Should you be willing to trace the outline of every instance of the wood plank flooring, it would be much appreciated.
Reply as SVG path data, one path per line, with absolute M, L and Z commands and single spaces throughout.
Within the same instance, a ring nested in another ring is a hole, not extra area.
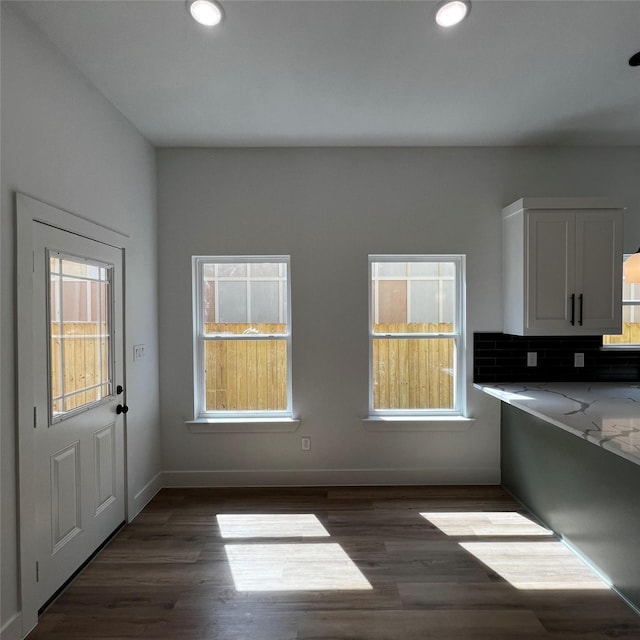
M 611 591 L 597 587 L 591 575 L 561 560 L 541 561 L 546 547 L 521 545 L 554 545 L 554 539 L 519 517 L 523 510 L 499 487 L 391 487 L 385 488 L 163 489 L 130 526 L 126 526 L 45 612 L 28 640 L 119 640 L 130 639 L 181 640 L 439 640 L 640 640 L 640 618 Z M 506 562 L 521 576 L 529 564 L 536 588 L 517 588 L 500 574 L 508 572 L 499 564 L 492 568 L 460 545 L 488 543 L 490 562 L 504 545 Z M 571 589 L 563 585 L 565 569 L 573 583 Z

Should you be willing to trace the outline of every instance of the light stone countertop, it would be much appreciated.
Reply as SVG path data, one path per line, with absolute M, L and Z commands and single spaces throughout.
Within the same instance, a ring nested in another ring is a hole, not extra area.
M 595 382 L 533 383 L 474 384 L 477 388 L 492 396 L 624 458 L 640 466 L 640 385 L 633 383 L 599 383 Z

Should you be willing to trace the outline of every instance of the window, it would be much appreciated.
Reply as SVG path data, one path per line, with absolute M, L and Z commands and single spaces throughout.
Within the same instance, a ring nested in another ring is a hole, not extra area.
M 623 280 L 623 306 L 622 310 L 623 320 L 623 330 L 621 335 L 607 335 L 603 336 L 603 345 L 608 348 L 629 348 L 640 349 L 640 283 L 628 283 Z M 625 261 L 630 255 L 628 254 L 624 256 Z
M 463 411 L 464 373 L 464 335 L 463 331 L 464 305 L 464 256 L 376 256 L 369 256 L 370 289 L 369 322 L 370 348 L 370 413 L 381 415 L 461 415 Z
M 289 417 L 291 413 L 291 344 L 289 286 L 289 256 L 252 256 L 248 257 L 194 257 L 193 262 L 194 292 L 194 310 L 195 412 L 196 418 L 235 417 Z

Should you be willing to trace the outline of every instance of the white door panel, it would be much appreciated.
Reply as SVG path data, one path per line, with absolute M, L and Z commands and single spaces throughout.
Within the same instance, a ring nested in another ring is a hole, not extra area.
M 123 395 L 116 395 L 116 386 L 123 383 L 123 337 L 122 257 L 121 250 L 34 221 L 33 353 L 35 424 L 35 495 L 39 606 L 45 603 L 125 519 L 124 480 L 124 417 L 116 411 L 117 404 L 124 404 Z

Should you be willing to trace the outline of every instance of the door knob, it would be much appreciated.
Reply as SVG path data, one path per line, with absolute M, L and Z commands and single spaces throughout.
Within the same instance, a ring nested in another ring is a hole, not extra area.
M 119 414 L 123 413 L 127 413 L 129 409 L 127 405 L 124 405 L 118 404 L 116 408 L 116 413 Z

